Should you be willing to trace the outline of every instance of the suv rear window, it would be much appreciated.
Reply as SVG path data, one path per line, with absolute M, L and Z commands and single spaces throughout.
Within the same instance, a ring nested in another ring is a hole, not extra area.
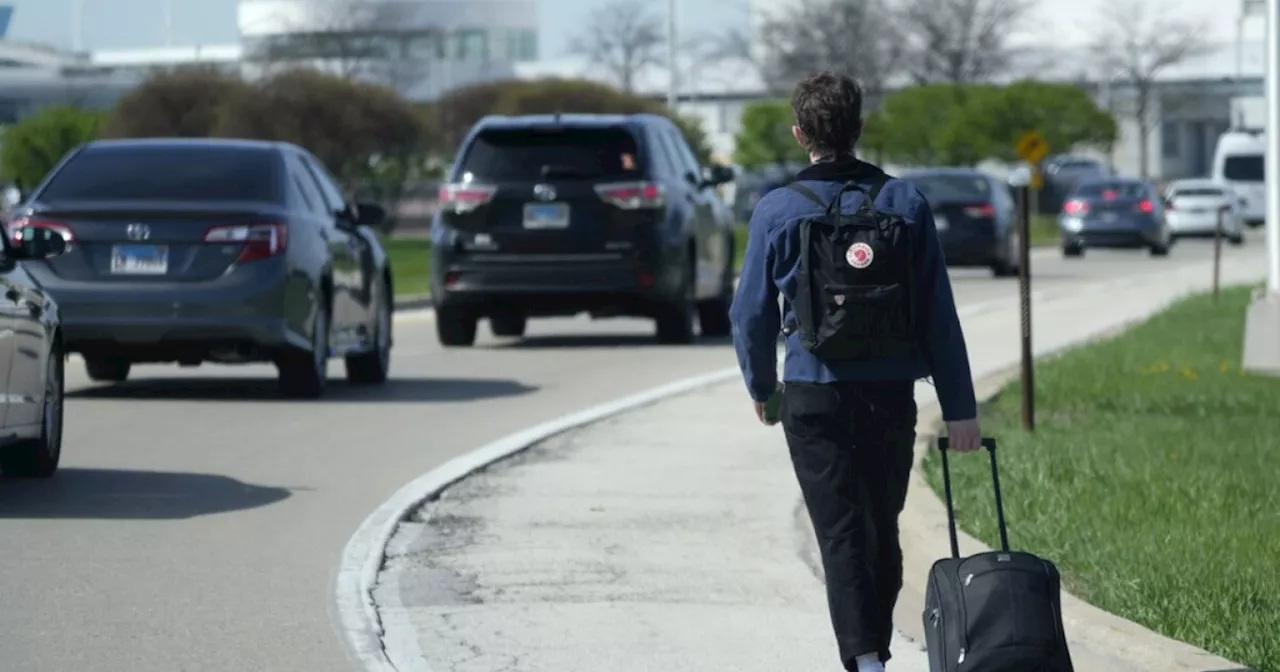
M 549 174 L 567 177 L 635 178 L 641 175 L 636 139 L 624 129 L 557 128 L 553 129 L 508 129 L 483 131 L 476 137 L 467 151 L 461 166 L 461 172 L 469 172 L 481 179 L 502 180 L 541 180 L 547 175 L 544 168 L 555 172 Z
M 1148 188 L 1145 184 L 1133 182 L 1096 182 L 1079 185 L 1073 196 L 1083 198 L 1101 198 L 1108 192 L 1113 194 L 1112 198 L 1126 199 L 1131 198 L 1142 198 L 1148 196 Z
M 119 147 L 91 147 L 77 154 L 58 171 L 38 197 L 42 200 L 53 201 L 72 200 L 116 201 L 120 200 L 165 201 L 276 201 L 276 155 L 269 149 L 191 147 L 158 147 L 123 146 Z
M 1264 156 L 1260 155 L 1240 155 L 1238 156 L 1230 156 L 1225 159 L 1223 167 L 1223 176 L 1226 180 L 1249 182 L 1262 182 L 1265 178 Z
M 989 181 L 984 177 L 973 175 L 921 175 L 907 178 L 925 197 L 929 203 L 964 201 L 987 201 L 991 198 Z

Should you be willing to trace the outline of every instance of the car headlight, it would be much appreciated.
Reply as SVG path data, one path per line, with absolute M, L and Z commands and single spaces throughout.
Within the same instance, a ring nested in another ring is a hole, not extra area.
M 1079 232 L 1083 227 L 1083 220 L 1078 217 L 1063 217 L 1061 221 L 1061 225 L 1064 230 L 1071 232 Z

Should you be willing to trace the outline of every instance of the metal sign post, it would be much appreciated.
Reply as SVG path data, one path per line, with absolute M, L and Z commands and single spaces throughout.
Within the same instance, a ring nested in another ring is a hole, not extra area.
M 1222 242 L 1224 231 L 1224 220 L 1226 216 L 1227 210 L 1219 207 L 1215 226 L 1214 243 L 1214 256 L 1212 286 L 1212 293 L 1215 303 L 1218 299 L 1220 290 Z
M 1033 190 L 1041 187 L 1043 179 L 1039 169 L 1040 164 L 1049 153 L 1049 146 L 1042 136 L 1034 130 L 1024 134 L 1016 144 L 1015 150 L 1028 164 L 1029 170 L 1025 180 L 1019 180 L 1016 186 L 1019 240 L 1019 290 L 1020 312 L 1022 424 L 1023 429 L 1030 432 L 1035 430 L 1035 406 L 1034 357 L 1032 344 L 1031 293 L 1031 257 L 1030 253 L 1032 198 Z
M 1030 237 L 1031 190 L 1029 184 L 1022 184 L 1017 187 L 1019 240 L 1019 289 L 1020 311 L 1022 427 L 1027 431 L 1034 431 L 1035 421 L 1034 361 L 1032 347 L 1031 298 Z

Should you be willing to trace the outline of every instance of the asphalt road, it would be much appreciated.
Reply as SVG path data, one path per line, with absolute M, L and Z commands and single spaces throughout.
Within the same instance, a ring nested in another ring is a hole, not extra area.
M 473 350 L 441 350 L 428 320 L 420 318 L 398 323 L 392 382 L 380 390 L 346 389 L 339 383 L 326 399 L 314 402 L 279 401 L 274 394 L 274 370 L 266 367 L 140 367 L 130 382 L 114 388 L 90 385 L 77 362 L 70 365 L 63 472 L 46 482 L 0 481 L 0 669 L 22 672 L 138 672 L 196 670 L 346 671 L 352 669 L 332 614 L 332 575 L 347 539 L 365 517 L 402 484 L 462 452 L 530 425 L 676 379 L 733 365 L 733 354 L 724 342 L 682 347 L 653 346 L 650 322 L 563 320 L 534 322 L 522 343 L 484 338 Z M 1034 265 L 1037 290 L 1060 291 L 1210 259 L 1210 245 L 1185 241 L 1165 260 L 1134 252 L 1091 252 L 1080 261 L 1041 256 Z M 953 273 L 958 300 L 967 306 L 1016 296 L 1016 280 L 995 280 L 979 270 Z M 1261 235 L 1255 232 L 1244 249 L 1226 248 L 1226 258 L 1262 254 Z

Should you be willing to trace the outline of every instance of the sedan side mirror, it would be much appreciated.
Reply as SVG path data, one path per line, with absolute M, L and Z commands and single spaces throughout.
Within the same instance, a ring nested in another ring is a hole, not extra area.
M 734 181 L 736 177 L 736 173 L 732 167 L 719 164 L 713 164 L 704 169 L 704 186 L 717 186 L 729 183 Z
M 355 207 L 356 213 L 355 221 L 358 226 L 363 226 L 375 229 L 380 228 L 385 222 L 387 218 L 387 211 L 381 206 L 377 204 L 369 202 L 358 202 Z
M 40 260 L 59 256 L 67 250 L 67 240 L 58 232 L 50 229 L 27 226 L 16 229 L 10 241 L 10 257 L 19 260 Z

